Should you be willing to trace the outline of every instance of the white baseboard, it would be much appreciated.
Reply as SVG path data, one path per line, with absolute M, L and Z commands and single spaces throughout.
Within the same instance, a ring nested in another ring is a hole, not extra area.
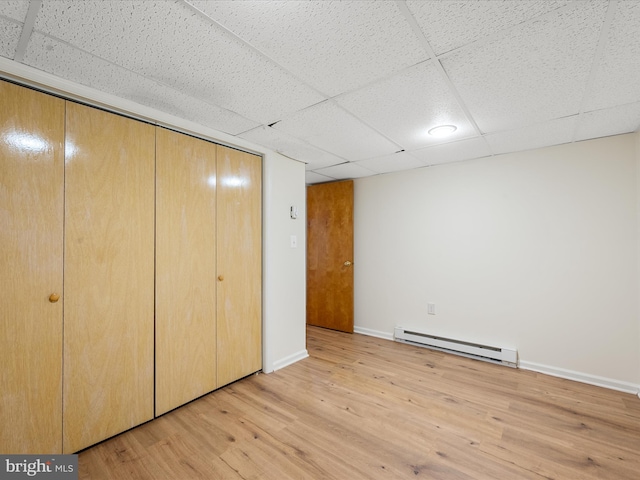
M 635 394 L 640 398 L 640 385 L 584 373 L 541 364 L 519 360 L 518 367 L 520 368 L 566 379 L 628 393 Z M 358 326 L 354 326 L 354 333 L 366 335 L 389 340 L 394 340 L 393 333 L 379 331 Z
M 273 370 L 271 371 L 276 371 L 280 369 L 290 365 L 305 358 L 309 357 L 308 351 L 305 349 L 277 361 L 273 362 Z
M 584 373 L 560 368 L 521 360 L 519 363 L 519 368 L 537 372 L 557 377 L 597 386 L 611 389 L 628 393 L 637 394 L 640 398 L 640 385 Z
M 394 340 L 393 333 L 384 332 L 366 328 L 362 327 L 354 326 L 354 333 L 356 333 L 371 336 L 388 340 Z

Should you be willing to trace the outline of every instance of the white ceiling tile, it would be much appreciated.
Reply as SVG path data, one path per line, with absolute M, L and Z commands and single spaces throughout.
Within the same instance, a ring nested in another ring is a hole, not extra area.
M 374 172 L 379 173 L 387 173 L 423 167 L 425 165 L 409 153 L 403 152 L 399 152 L 394 154 L 378 157 L 357 162 L 357 164 Z
M 553 16 L 547 16 L 524 24 L 519 28 L 510 30 L 507 35 L 457 51 L 442 59 L 442 64 L 480 128 L 485 133 L 508 129 L 575 114 L 579 111 L 607 5 L 606 1 L 574 2 L 571 7 L 563 9 Z
M 494 154 L 499 154 L 545 147 L 565 143 L 571 142 L 577 119 L 577 115 L 574 116 L 558 119 L 544 123 L 513 130 L 487 135 L 485 137 L 491 148 Z
M 582 114 L 578 120 L 578 126 L 575 139 L 577 141 L 638 131 L 640 128 L 640 102 L 619 106 L 607 109 L 594 111 Z
M 315 170 L 315 172 L 324 175 L 340 180 L 358 178 L 370 176 L 376 173 L 355 163 L 350 162 L 342 164 Z
M 176 89 L 188 92 L 192 96 L 235 112 L 258 123 L 271 123 L 286 114 L 322 100 L 323 97 L 250 48 L 216 26 L 183 3 L 163 1 L 79 1 L 61 0 L 53 2 L 44 2 L 36 21 L 36 29 L 120 66 Z
M 14 58 L 16 49 L 22 32 L 22 25 L 2 18 L 0 18 L 0 30 L 2 33 L 0 36 L 0 56 L 12 59 Z
M 307 185 L 311 184 L 322 183 L 328 182 L 336 180 L 335 178 L 328 176 L 319 174 L 311 171 L 307 171 L 305 175 L 305 181 Z
M 467 0 L 459 1 L 436 1 L 410 0 L 406 2 L 431 47 L 438 55 L 504 30 L 567 5 L 570 1 L 532 0 L 511 0 L 503 1 L 489 0 L 471 1 Z
M 400 73 L 388 79 L 348 94 L 335 98 L 337 103 L 407 150 L 419 148 L 431 144 L 441 143 L 452 138 L 462 138 L 477 134 L 468 120 L 438 69 L 432 62 L 425 62 Z M 430 128 L 444 124 L 454 124 L 457 128 L 453 136 L 446 139 L 440 139 L 426 134 Z
M 491 151 L 485 139 L 481 137 L 475 137 L 445 144 L 433 146 L 417 150 L 411 152 L 412 155 L 420 160 L 427 165 L 433 165 L 466 160 L 484 157 L 491 155 Z
M 282 121 L 274 125 L 275 128 L 309 143 L 319 148 L 351 161 L 355 161 L 391 153 L 402 149 L 394 144 L 340 108 L 330 101 L 327 101 L 298 112 L 287 117 Z
M 640 85 L 640 0 L 606 1 L 499 0 L 411 1 L 366 1 L 294 0 L 290 1 L 110 0 L 43 0 L 23 63 L 53 74 L 246 139 L 303 162 L 313 181 L 364 176 L 394 170 L 468 159 L 637 130 Z M 30 3 L 26 1 L 0 0 L 0 55 L 13 59 Z M 458 125 L 457 137 L 435 145 L 432 138 L 419 136 L 438 122 Z M 428 52 L 404 15 L 411 13 L 439 59 L 427 59 Z M 478 137 L 464 113 L 470 115 L 486 136 Z M 443 79 L 439 61 L 449 78 Z
M 419 62 L 427 58 L 424 50 L 394 2 L 377 1 L 200 1 L 192 0 L 192 4 L 275 60 L 297 76 L 327 95 L 332 96 L 351 90 Z
M 29 0 L 2 0 L 0 3 L 0 17 L 5 17 L 9 19 L 15 20 L 22 23 L 25 21 L 29 6 Z
M 608 30 L 602 60 L 597 64 L 590 96 L 585 103 L 585 110 L 593 110 L 640 101 L 640 1 L 622 1 L 612 4 L 616 9 L 611 23 Z
M 258 144 L 263 145 L 286 156 L 302 162 L 306 163 L 306 169 L 311 170 L 338 164 L 345 162 L 345 159 L 339 157 L 308 144 L 296 138 L 270 127 L 261 126 L 244 133 L 238 136 Z
M 237 134 L 259 125 L 236 114 L 206 103 L 112 64 L 73 47 L 67 44 L 34 32 L 25 53 L 24 63 L 55 75 L 135 102 L 230 134 Z

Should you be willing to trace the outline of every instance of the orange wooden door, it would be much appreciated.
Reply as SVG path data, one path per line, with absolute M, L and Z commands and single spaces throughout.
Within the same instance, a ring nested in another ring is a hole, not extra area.
M 63 452 L 72 453 L 153 418 L 154 410 L 154 266 L 155 131 L 154 126 L 67 101 L 65 161 L 65 254 L 64 299 Z
M 216 145 L 208 142 L 162 128 L 157 128 L 156 169 L 156 365 L 156 415 L 160 415 L 217 388 L 216 370 Z
M 0 451 L 4 454 L 53 454 L 62 452 L 62 308 L 63 268 L 64 100 L 0 81 L 0 289 L 3 297 L 0 309 Z
M 307 186 L 307 324 L 353 333 L 354 321 L 353 258 L 353 181 L 342 181 L 330 183 Z
M 218 361 L 218 386 L 222 386 L 262 369 L 262 187 L 262 162 L 259 156 L 218 145 L 217 150 L 217 341 Z

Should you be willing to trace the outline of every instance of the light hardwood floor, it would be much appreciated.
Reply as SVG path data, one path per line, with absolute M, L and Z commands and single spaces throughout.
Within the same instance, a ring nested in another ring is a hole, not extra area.
M 391 479 L 414 478 L 437 479 L 598 479 L 619 480 L 640 478 L 640 398 L 632 395 L 365 336 L 308 327 L 309 358 L 271 374 L 251 376 L 208 395 L 148 423 L 82 452 L 79 457 L 80 479 L 156 480 L 221 479 Z

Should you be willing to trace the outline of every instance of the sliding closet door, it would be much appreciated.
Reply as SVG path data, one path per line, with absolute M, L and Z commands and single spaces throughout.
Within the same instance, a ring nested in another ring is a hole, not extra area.
M 62 257 L 63 249 L 64 101 L 23 87 L 0 81 L 0 290 L 2 294 L 2 306 L 0 310 L 0 452 L 4 454 L 30 454 L 60 453 L 62 446 L 62 316 Z
M 155 129 L 150 125 L 67 101 L 65 163 L 65 253 L 63 447 L 65 453 L 74 452 L 153 418 L 154 338 L 154 171 Z
M 157 198 L 156 241 L 156 415 L 160 415 L 216 388 L 216 168 L 216 145 L 208 142 L 164 129 L 157 128 L 157 173 L 156 194 Z
M 217 335 L 218 353 L 218 385 L 222 386 L 262 369 L 262 315 L 261 311 L 262 293 L 262 256 L 261 157 L 222 146 L 218 146 L 217 162 L 218 166 L 217 192 L 218 210 L 217 242 L 218 282 L 218 299 L 217 303 L 218 321 Z

